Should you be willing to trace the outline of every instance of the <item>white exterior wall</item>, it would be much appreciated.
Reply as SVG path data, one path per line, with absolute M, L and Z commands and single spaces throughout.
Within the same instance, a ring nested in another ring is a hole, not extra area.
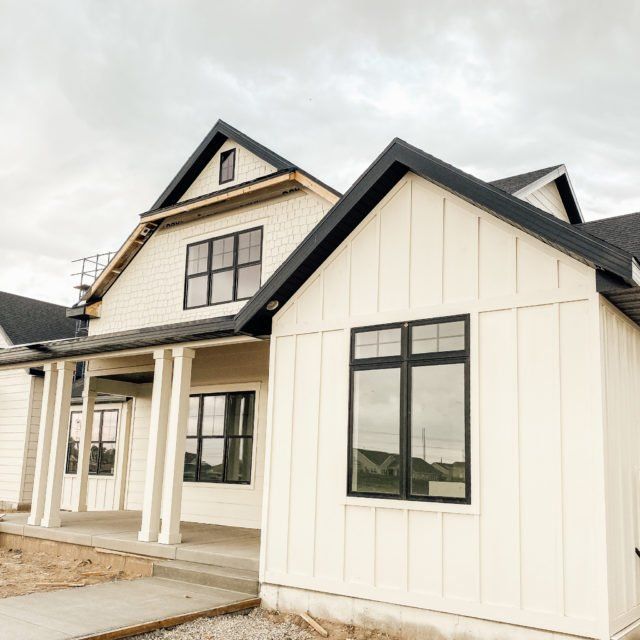
M 605 422 L 606 477 L 607 499 L 607 545 L 608 553 L 611 632 L 616 632 L 640 618 L 640 561 L 635 553 L 635 547 L 640 547 L 640 430 L 640 329 L 603 299 L 601 306 L 604 414 Z
M 533 205 L 569 223 L 569 219 L 567 214 L 559 192 L 555 182 L 550 182 L 524 197 L 523 199 Z
M 248 344 L 223 346 L 197 350 L 193 364 L 191 393 L 200 393 L 254 390 L 256 394 L 252 472 L 252 482 L 248 485 L 240 485 L 186 482 L 183 487 L 181 520 L 188 521 L 251 528 L 260 528 L 263 490 L 267 402 L 269 342 L 256 342 Z M 137 398 L 134 413 L 125 505 L 125 509 L 142 509 L 150 413 L 150 396 Z
M 42 381 L 30 375 L 22 369 L 0 372 L 0 502 L 15 507 L 30 500 L 32 490 L 40 406 L 42 391 Z
M 374 210 L 273 320 L 268 462 L 261 568 L 264 597 L 286 588 L 327 593 L 586 636 L 608 637 L 606 608 L 603 476 L 600 441 L 598 360 L 598 313 L 594 271 L 418 177 L 408 175 Z M 351 327 L 459 314 L 471 314 L 471 437 L 472 505 L 453 505 L 346 497 L 349 359 L 349 336 Z M 387 606 L 384 613 L 398 623 L 401 609 Z
M 229 138 L 221 147 L 179 200 L 180 202 L 203 195 L 224 189 L 268 175 L 277 171 L 274 167 L 235 142 Z M 235 169 L 234 180 L 219 185 L 220 156 L 222 152 L 229 150 L 236 148 Z
M 90 335 L 234 314 L 246 303 L 234 302 L 188 310 L 183 310 L 183 298 L 187 245 L 216 236 L 258 226 L 263 226 L 263 246 L 262 283 L 266 280 L 329 210 L 329 203 L 314 195 L 301 190 L 256 206 L 249 206 L 233 211 L 174 226 L 170 223 L 157 230 L 116 281 L 103 298 L 101 317 L 90 321 L 89 331 Z

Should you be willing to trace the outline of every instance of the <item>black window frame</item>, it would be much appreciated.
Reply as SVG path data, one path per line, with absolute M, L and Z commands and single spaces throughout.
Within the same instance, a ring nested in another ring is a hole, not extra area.
M 257 405 L 256 407 L 257 393 L 253 390 L 246 391 L 217 392 L 190 394 L 190 398 L 199 397 L 199 405 L 197 427 L 197 434 L 193 436 L 187 434 L 186 440 L 197 440 L 196 461 L 196 468 L 195 479 L 185 479 L 183 469 L 183 482 L 207 484 L 251 485 L 254 471 L 254 446 Z M 231 404 L 227 399 L 233 396 L 253 396 L 253 414 L 251 418 L 251 435 L 228 435 L 227 430 L 228 414 Z M 251 452 L 251 466 L 248 480 L 227 480 L 227 458 L 229 443 L 233 439 L 241 439 L 250 440 Z M 223 466 L 221 480 L 201 479 L 202 449 L 202 440 L 219 439 L 224 439 L 222 462 Z M 224 430 L 223 435 L 202 436 L 202 429 L 204 397 L 216 397 L 225 396 Z
M 239 270 L 249 267 L 260 266 L 259 282 L 262 282 L 262 267 L 264 246 L 264 227 L 258 226 L 192 243 L 186 246 L 185 267 L 185 274 L 183 298 L 183 310 L 190 310 L 251 299 L 251 296 L 241 298 L 237 297 Z M 239 236 L 260 230 L 260 260 L 239 264 L 238 257 Z M 232 297 L 226 300 L 211 302 L 213 276 L 228 271 L 233 271 L 233 278 Z M 228 238 L 233 238 L 234 245 L 233 252 L 233 262 L 231 266 L 213 269 L 213 242 L 224 240 Z M 207 283 L 206 304 L 187 306 L 189 280 L 207 276 Z M 189 264 L 189 253 L 191 248 L 200 245 L 208 245 L 207 267 L 205 271 L 189 274 L 188 270 Z
M 96 467 L 96 471 L 89 470 L 89 475 L 94 476 L 102 476 L 111 477 L 115 476 L 115 459 L 111 472 L 105 472 L 101 471 L 102 454 L 102 444 L 113 444 L 117 454 L 117 442 L 119 430 L 120 411 L 117 409 L 98 409 L 94 411 L 94 420 L 96 415 L 100 415 L 100 419 L 98 435 L 98 440 L 91 440 L 90 451 L 94 445 L 98 445 L 98 457 Z M 70 456 L 71 450 L 70 446 L 71 442 L 77 443 L 79 455 L 80 439 L 76 440 L 71 438 L 71 426 L 74 414 L 82 415 L 82 411 L 71 411 L 70 413 L 66 455 L 65 462 L 65 475 L 77 475 L 77 460 L 75 471 L 69 471 Z M 105 413 L 116 413 L 116 423 L 115 440 L 103 440 L 102 433 Z M 93 430 L 93 424 L 90 428 Z
M 457 315 L 386 324 L 379 324 L 353 328 L 350 335 L 349 390 L 347 496 L 352 497 L 393 500 L 455 504 L 471 504 L 471 445 L 470 420 L 470 314 Z M 461 498 L 438 496 L 424 496 L 411 493 L 411 453 L 410 449 L 411 435 L 411 374 L 414 366 L 444 365 L 443 364 L 464 364 L 465 472 L 465 496 Z M 399 495 L 384 493 L 356 491 L 352 489 L 353 471 L 353 461 L 354 373 L 358 371 L 382 369 L 385 368 L 400 368 L 399 471 Z M 412 338 L 413 328 L 419 326 L 457 322 L 464 322 L 464 350 L 411 354 L 410 350 Z M 400 355 L 363 358 L 355 358 L 356 335 L 370 331 L 394 329 L 401 329 Z
M 235 180 L 236 156 L 237 158 L 236 147 L 228 150 L 221 152 L 220 156 L 219 171 L 219 185 L 225 184 L 231 182 Z M 228 157 L 232 157 L 232 166 L 231 177 L 224 179 L 222 177 L 223 163 Z

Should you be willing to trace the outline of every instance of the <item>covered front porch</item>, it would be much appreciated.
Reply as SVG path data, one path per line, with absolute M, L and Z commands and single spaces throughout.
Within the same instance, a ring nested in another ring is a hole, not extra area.
M 174 544 L 161 544 L 157 542 L 144 542 L 137 539 L 143 517 L 140 511 L 62 512 L 60 525 L 57 529 L 28 525 L 28 513 L 8 513 L 0 524 L 0 533 L 23 537 L 84 546 L 123 553 L 231 568 L 254 572 L 258 572 L 260 541 L 260 530 L 225 526 L 185 522 L 181 523 L 182 542 Z

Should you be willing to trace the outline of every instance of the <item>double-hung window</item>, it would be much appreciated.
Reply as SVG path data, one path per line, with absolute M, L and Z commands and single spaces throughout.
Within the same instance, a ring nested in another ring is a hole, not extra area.
M 183 479 L 192 482 L 247 484 L 251 483 L 251 471 L 253 447 L 253 437 L 255 392 L 235 392 L 192 395 L 190 399 Z
M 215 238 L 205 241 L 192 244 L 187 247 L 187 257 L 184 302 L 185 309 L 201 307 L 250 298 L 260 288 L 262 252 L 262 228 L 256 228 Z
M 460 503 L 470 503 L 469 366 L 469 316 L 456 316 L 445 318 L 354 329 L 351 342 L 351 365 L 348 488 L 348 495 L 415 500 Z
M 99 410 L 94 412 L 94 417 L 92 427 L 90 456 L 89 461 L 89 475 L 105 475 L 110 476 L 114 474 L 118 421 L 118 410 Z M 80 441 L 81 421 L 82 416 L 81 412 L 71 412 L 65 473 L 70 474 L 76 474 L 77 470 Z

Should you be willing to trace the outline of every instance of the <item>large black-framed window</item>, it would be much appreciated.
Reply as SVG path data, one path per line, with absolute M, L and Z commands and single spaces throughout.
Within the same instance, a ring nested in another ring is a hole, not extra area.
M 221 152 L 220 159 L 219 184 L 224 184 L 233 181 L 235 177 L 235 169 L 236 149 L 235 148 Z
M 353 329 L 351 336 L 348 475 L 347 495 L 382 498 L 469 504 L 471 500 L 470 468 L 469 353 L 469 315 L 455 316 Z
M 263 231 L 262 226 L 187 245 L 185 285 L 184 294 L 184 308 L 189 309 L 248 299 L 259 289 L 261 279 L 262 245 Z
M 190 396 L 190 400 L 183 477 L 184 481 L 235 484 L 250 484 L 251 478 L 255 400 L 255 392 L 240 392 L 200 394 Z
M 115 409 L 95 410 L 93 419 L 89 465 L 89 474 L 110 476 L 114 475 L 115 459 L 119 411 Z M 70 415 L 70 421 L 65 473 L 74 476 L 77 472 L 80 439 L 81 421 L 82 413 L 78 411 L 72 411 Z

